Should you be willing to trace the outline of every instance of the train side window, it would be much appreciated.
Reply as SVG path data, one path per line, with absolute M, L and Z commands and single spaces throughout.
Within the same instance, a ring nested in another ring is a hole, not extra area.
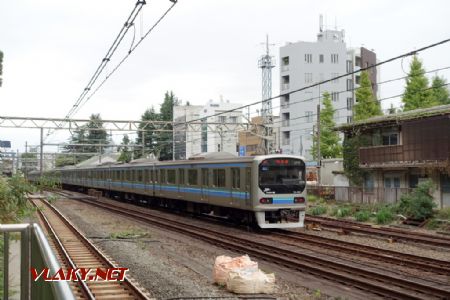
M 151 170 L 147 169 L 143 172 L 145 173 L 144 178 L 144 182 L 146 183 L 150 182 L 150 171 Z
M 225 169 L 214 169 L 213 172 L 213 186 L 218 187 L 225 187 Z
M 178 184 L 181 185 L 185 185 L 185 169 L 181 168 L 179 170 Z
M 240 189 L 240 168 L 231 168 L 231 172 L 232 188 L 235 189 Z
M 188 172 L 188 185 L 197 185 L 198 179 L 198 171 L 195 169 L 189 169 Z
M 151 183 L 156 182 L 157 182 L 156 175 L 155 177 L 155 172 L 154 170 L 150 170 L 150 181 Z
M 204 186 L 208 186 L 208 181 L 209 183 L 208 177 L 209 173 L 208 175 L 208 169 L 201 169 L 202 177 L 202 185 Z
M 167 171 L 167 183 L 174 184 L 176 183 L 176 170 L 174 169 L 170 169 L 168 170 Z
M 137 181 L 139 182 L 143 182 L 143 170 L 137 170 Z

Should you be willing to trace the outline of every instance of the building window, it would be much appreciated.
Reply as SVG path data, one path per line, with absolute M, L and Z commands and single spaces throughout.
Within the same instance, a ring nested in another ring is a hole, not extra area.
M 285 145 L 290 145 L 290 133 L 289 131 L 286 131 L 282 132 L 282 145 L 287 146 Z
M 285 109 L 289 108 L 290 95 L 288 94 L 289 95 L 282 96 L 282 107 L 280 108 Z
M 306 122 L 309 123 L 313 122 L 313 112 L 311 111 L 305 111 Z
M 281 63 L 281 71 L 289 71 L 289 57 L 287 56 L 288 57 L 283 57 Z
M 382 145 L 397 145 L 399 144 L 398 133 L 383 133 L 382 136 Z
M 339 92 L 332 92 L 331 95 L 332 101 L 336 102 L 339 101 Z
M 372 174 L 368 174 L 364 176 L 364 188 L 366 192 L 373 192 L 374 188 L 374 179 Z
M 220 116 L 219 115 L 218 120 L 220 123 L 225 123 L 226 121 L 226 116 Z
M 355 65 L 358 67 L 362 66 L 361 65 L 361 57 L 359 56 L 355 56 Z
M 281 85 L 281 90 L 284 91 L 289 89 L 290 78 L 289 75 L 285 75 L 287 76 L 282 76 Z
M 319 54 L 319 63 L 324 63 L 324 55 L 323 54 Z
M 312 83 L 312 73 L 305 73 L 305 83 Z
M 237 123 L 237 116 L 231 116 L 230 118 L 230 122 L 233 123 Z
M 352 110 L 353 104 L 353 98 L 351 97 L 347 97 L 347 110 Z
M 346 82 L 347 87 L 347 91 L 352 91 L 353 89 L 353 84 L 352 79 L 347 79 Z
M 305 63 L 312 63 L 312 54 L 305 54 Z
M 339 62 L 338 59 L 338 54 L 331 54 L 331 63 L 337 64 Z
M 323 73 L 319 73 L 319 82 L 323 82 L 324 80 L 324 74 Z
M 384 180 L 384 187 L 387 188 L 400 188 L 400 178 L 398 177 L 385 177 Z
M 355 80 L 356 84 L 360 84 L 360 77 L 358 74 L 356 77 L 355 75 Z
M 353 121 L 353 117 L 351 116 L 347 116 L 347 123 L 352 123 Z
M 351 60 L 347 60 L 346 63 L 346 69 L 347 73 L 353 72 L 353 64 Z

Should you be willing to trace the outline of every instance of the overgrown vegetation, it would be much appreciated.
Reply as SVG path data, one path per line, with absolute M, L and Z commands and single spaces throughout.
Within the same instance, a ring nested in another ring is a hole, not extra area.
M 11 223 L 20 222 L 21 219 L 29 214 L 31 206 L 28 204 L 26 195 L 33 192 L 35 190 L 33 186 L 27 182 L 23 176 L 19 175 L 16 175 L 10 178 L 0 177 L 0 223 Z
M 354 216 L 356 221 L 361 222 L 367 222 L 370 218 L 371 214 L 370 211 L 366 210 L 359 210 L 361 211 L 357 211 Z
M 57 180 L 55 178 L 44 176 L 40 176 L 36 184 L 36 188 L 37 187 L 39 191 L 48 190 L 56 190 L 61 188 L 61 183 Z
M 0 176 L 0 223 L 18 223 L 32 211 L 31 207 L 27 201 L 27 193 L 30 193 L 34 191 L 34 187 L 27 182 L 23 176 L 19 175 L 15 175 L 14 177 L 8 178 Z M 3 266 L 3 236 L 0 239 L 0 266 Z M 0 299 L 3 295 L 3 270 L 0 268 Z
M 417 188 L 410 194 L 402 195 L 401 200 L 398 207 L 398 211 L 405 216 L 417 220 L 424 220 L 431 217 L 433 214 L 433 209 L 436 205 L 431 194 L 432 190 L 432 182 L 429 180 L 419 184 Z
M 315 207 L 310 210 L 310 214 L 314 215 L 315 216 L 322 215 L 328 212 L 326 211 L 328 210 L 326 206 L 317 206 Z

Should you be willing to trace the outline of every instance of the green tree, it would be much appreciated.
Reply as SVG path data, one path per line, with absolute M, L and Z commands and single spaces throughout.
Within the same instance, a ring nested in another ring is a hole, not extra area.
M 171 160 L 173 156 L 173 136 L 172 132 L 160 132 L 159 137 L 158 147 L 157 151 L 159 152 L 159 160 Z M 160 113 L 162 121 L 173 121 L 173 107 L 181 104 L 181 101 L 176 97 L 172 91 L 166 91 L 163 103 L 161 104 Z M 172 127 L 171 125 L 166 128 L 172 131 Z
M 372 86 L 369 75 L 367 71 L 364 71 L 361 73 L 360 86 L 355 92 L 356 102 L 353 108 L 353 117 L 354 121 L 364 120 L 371 117 L 375 116 L 382 115 L 382 113 L 380 105 L 376 98 L 373 94 Z
M 447 84 L 446 80 L 444 77 L 434 76 L 432 80 L 432 89 L 430 90 L 431 94 L 432 99 L 433 97 L 433 102 L 439 105 L 443 105 L 450 104 L 450 100 L 449 91 L 447 88 L 446 84 Z
M 4 56 L 2 51 L 0 51 L 0 88 L 2 85 L 2 81 L 3 79 L 2 80 L 3 70 L 3 58 Z
M 425 71 L 420 60 L 415 55 L 410 65 L 410 70 L 406 79 L 406 85 L 404 94 L 402 100 L 404 104 L 404 111 L 414 110 L 415 109 L 431 107 L 438 104 L 434 99 L 429 89 L 429 83 L 428 79 L 425 75 Z
M 433 200 L 432 189 L 433 191 L 433 184 L 431 180 L 427 180 L 427 181 L 419 183 L 416 189 L 410 194 L 406 194 L 402 195 L 398 208 L 400 213 L 404 214 L 406 217 L 415 219 L 416 220 L 423 220 L 428 218 L 433 215 L 433 208 L 436 207 L 436 203 Z
M 90 129 L 89 130 L 86 136 L 86 144 L 109 144 L 108 135 L 106 131 L 103 127 L 103 122 L 99 114 L 93 114 L 90 116 L 90 120 L 86 127 Z M 97 146 L 88 146 L 85 148 L 87 152 L 95 153 L 94 152 L 104 153 L 104 148 Z
M 128 147 L 130 140 L 127 134 L 126 133 L 123 137 L 121 145 L 118 149 L 119 152 L 120 150 L 120 155 L 118 159 L 118 161 L 124 162 L 126 163 L 130 162 L 132 158 L 132 154 Z
M 325 92 L 323 95 L 323 103 L 324 107 L 320 113 L 320 132 L 321 130 L 320 139 L 320 158 L 318 156 L 318 151 L 317 144 L 318 146 L 317 136 L 314 136 L 313 141 L 313 145 L 311 149 L 311 152 L 315 160 L 326 158 L 334 158 L 342 156 L 342 147 L 340 144 L 339 133 L 334 130 L 335 125 L 334 116 L 335 110 L 333 107 L 329 93 Z
M 142 141 L 144 135 L 144 153 L 151 153 L 155 154 L 155 147 L 157 146 L 158 138 L 158 132 L 153 131 L 158 127 L 151 124 L 145 124 L 141 123 L 137 132 L 136 144 L 141 145 L 143 144 Z M 141 117 L 141 121 L 160 121 L 160 114 L 156 113 L 154 107 L 149 108 L 151 109 L 147 109 Z M 142 155 L 142 150 L 135 150 L 134 152 L 136 158 L 140 158 Z

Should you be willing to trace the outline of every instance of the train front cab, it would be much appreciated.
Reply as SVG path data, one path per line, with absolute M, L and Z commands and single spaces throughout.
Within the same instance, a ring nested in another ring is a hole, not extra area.
M 303 227 L 306 207 L 306 192 L 305 169 L 305 163 L 300 157 L 292 156 L 274 156 L 265 156 L 256 162 L 255 168 L 258 175 L 254 179 L 257 187 L 253 197 L 256 219 L 260 228 L 294 228 Z

